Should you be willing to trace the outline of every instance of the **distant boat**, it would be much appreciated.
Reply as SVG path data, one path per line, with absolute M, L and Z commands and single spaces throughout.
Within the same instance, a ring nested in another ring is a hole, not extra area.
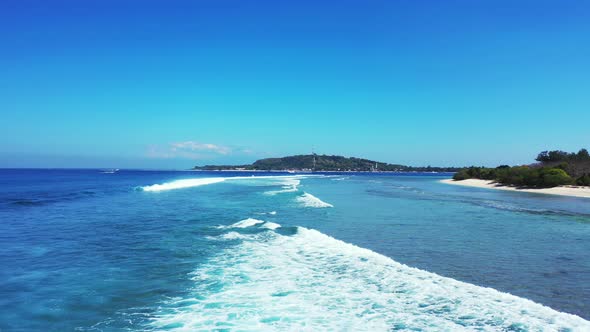
M 107 170 L 102 170 L 101 173 L 106 174 L 111 174 L 115 173 L 119 171 L 119 169 L 105 169 Z

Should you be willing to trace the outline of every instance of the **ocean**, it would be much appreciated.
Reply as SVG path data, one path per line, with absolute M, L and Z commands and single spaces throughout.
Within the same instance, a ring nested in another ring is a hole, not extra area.
M 0 169 L 0 331 L 428 331 L 590 331 L 590 199 L 469 188 L 438 183 L 450 174 L 315 173 L 311 174 L 121 170 L 114 173 L 88 169 L 78 170 Z

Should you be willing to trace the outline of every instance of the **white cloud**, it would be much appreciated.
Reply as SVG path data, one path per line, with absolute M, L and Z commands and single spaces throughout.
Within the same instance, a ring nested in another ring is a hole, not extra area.
M 205 143 L 201 143 L 193 141 L 186 141 L 184 142 L 179 142 L 170 144 L 172 151 L 198 151 L 203 152 L 203 151 L 226 155 L 232 152 L 231 148 L 214 144 Z
M 164 146 L 160 145 L 152 145 L 148 147 L 147 155 L 151 158 L 155 158 L 168 159 L 173 158 L 196 159 L 204 159 L 219 156 L 224 156 L 232 153 L 233 149 L 229 147 L 210 143 L 203 143 L 192 141 L 186 141 L 182 142 L 176 142 L 170 143 Z

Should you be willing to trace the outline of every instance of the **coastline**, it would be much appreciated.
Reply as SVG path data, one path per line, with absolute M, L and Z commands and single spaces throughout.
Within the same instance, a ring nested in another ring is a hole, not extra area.
M 439 174 L 443 175 L 455 173 L 456 172 L 442 172 L 432 171 L 428 172 L 414 171 L 359 171 L 345 170 L 339 171 L 327 170 L 305 171 L 299 170 L 281 169 L 261 170 L 257 169 L 253 170 L 241 169 L 215 169 L 211 170 L 195 169 L 189 169 L 186 171 L 201 172 L 257 172 L 266 173 L 270 172 L 283 173 L 302 174 L 323 173 L 367 173 L 382 174 L 393 173 L 400 174 L 398 173 L 409 174 Z
M 584 187 L 562 186 L 550 188 L 535 189 L 523 188 L 519 188 L 508 186 L 499 185 L 493 181 L 477 179 L 469 179 L 457 181 L 450 179 L 445 179 L 440 181 L 442 183 L 453 185 L 465 186 L 481 188 L 502 190 L 511 191 L 533 193 L 565 196 L 586 198 L 590 198 L 590 187 Z

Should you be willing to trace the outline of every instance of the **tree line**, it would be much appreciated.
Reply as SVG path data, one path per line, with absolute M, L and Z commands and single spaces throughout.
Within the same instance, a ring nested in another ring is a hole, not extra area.
M 548 151 L 544 151 L 538 154 L 536 161 L 543 163 L 562 162 L 579 162 L 590 161 L 590 155 L 587 149 L 582 148 L 576 153 L 569 153 L 564 151 L 558 150 Z
M 546 151 L 539 153 L 536 160 L 540 163 L 522 166 L 511 166 L 503 165 L 495 168 L 477 167 L 474 166 L 462 169 L 454 175 L 453 180 L 463 180 L 473 178 L 478 179 L 491 180 L 500 184 L 520 187 L 543 188 L 553 187 L 563 185 L 569 185 L 590 186 L 590 156 L 586 149 L 582 149 L 577 153 L 568 153 L 560 150 Z

